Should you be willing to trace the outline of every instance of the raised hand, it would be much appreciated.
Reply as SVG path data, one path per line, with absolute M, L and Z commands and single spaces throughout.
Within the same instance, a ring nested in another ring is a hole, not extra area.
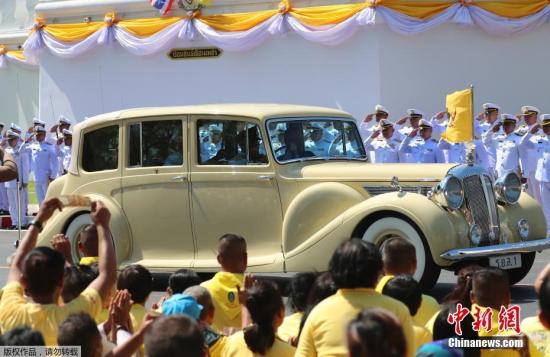
M 374 114 L 370 113 L 372 114 L 368 114 L 363 121 L 366 123 L 367 123 L 371 121 L 372 121 L 372 120 L 374 116 Z
M 417 135 L 419 129 L 417 128 L 415 129 L 413 129 L 408 136 L 408 137 L 413 138 Z
M 407 120 L 408 118 L 409 120 L 409 116 L 405 116 L 403 117 L 398 120 L 397 120 L 395 124 L 398 125 L 403 125 Z

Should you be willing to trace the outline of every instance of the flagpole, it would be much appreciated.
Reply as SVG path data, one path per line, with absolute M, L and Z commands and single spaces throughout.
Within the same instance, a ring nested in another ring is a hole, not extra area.
M 475 141 L 475 119 L 474 92 L 474 85 L 472 84 L 470 85 L 471 93 L 471 106 L 472 124 L 472 141 Z
M 476 164 L 475 163 L 475 156 L 476 158 L 475 151 L 475 119 L 474 98 L 474 88 L 473 84 L 470 85 L 471 93 L 471 105 L 472 127 L 472 135 L 470 144 L 470 148 L 467 148 L 466 160 L 467 164 L 472 165 Z

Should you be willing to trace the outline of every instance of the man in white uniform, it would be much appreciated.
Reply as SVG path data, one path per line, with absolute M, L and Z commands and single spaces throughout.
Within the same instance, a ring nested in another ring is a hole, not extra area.
M 216 124 L 210 125 L 208 130 L 209 136 L 206 137 L 201 144 L 201 163 L 205 164 L 209 160 L 216 156 L 217 153 L 221 150 L 222 144 L 222 130 Z
M 537 199 L 539 185 L 534 178 L 537 163 L 536 152 L 532 151 L 535 149 L 524 147 L 520 147 L 520 161 L 522 177 L 524 183 L 527 183 L 527 191 L 530 196 Z M 536 132 L 540 131 L 537 125 L 537 119 L 539 112 L 538 108 L 531 106 L 523 106 L 521 109 L 522 113 L 518 116 L 524 119 L 525 124 L 517 130 L 517 134 L 522 137 L 531 131 L 532 128 L 536 127 Z
M 540 147 L 542 151 L 538 158 L 536 171 L 535 174 L 536 179 L 540 182 L 540 194 L 545 217 L 547 222 L 547 235 L 550 234 L 550 114 L 546 114 L 541 117 L 542 134 L 538 136 L 541 143 Z
M 328 152 L 332 142 L 325 138 L 323 125 L 321 123 L 313 122 L 311 125 L 310 137 L 305 143 L 305 150 L 313 153 L 317 157 L 328 157 Z
M 49 183 L 56 178 L 58 170 L 58 162 L 54 147 L 45 141 L 46 135 L 46 130 L 41 127 L 36 127 L 36 142 L 30 145 L 31 154 L 32 156 L 31 165 L 33 173 L 34 172 L 36 192 L 39 205 L 42 203 L 45 197 Z
M 368 114 L 360 125 L 359 130 L 362 137 L 366 139 L 371 135 L 373 131 L 377 129 L 381 120 L 386 120 L 389 116 L 389 111 L 378 103 L 375 107 L 375 112 Z M 375 118 L 375 123 L 371 124 L 373 118 Z
M 58 159 L 58 167 L 59 169 L 58 176 L 61 176 L 67 173 L 69 166 L 71 157 L 72 145 L 72 131 L 65 129 L 64 128 L 63 133 L 62 143 L 60 145 L 56 145 L 56 151 Z
M 399 163 L 399 158 L 398 156 L 400 143 L 402 142 L 395 137 L 394 132 L 393 124 L 385 119 L 379 120 L 379 128 L 373 131 L 371 135 L 364 141 L 365 148 L 369 154 L 370 159 L 372 163 Z
M 519 143 L 520 137 L 514 132 L 517 124 L 517 119 L 514 115 L 508 114 L 502 114 L 501 117 L 502 122 L 495 123 L 492 128 L 483 135 L 483 142 L 486 149 L 490 154 L 496 155 L 495 176 L 496 178 L 500 177 L 505 173 L 512 170 L 518 174 L 520 173 L 519 152 Z M 503 133 L 497 134 L 502 126 Z
M 27 190 L 29 176 L 28 176 L 30 164 L 29 157 L 24 151 L 26 150 L 26 144 L 20 143 L 20 135 L 8 129 L 6 135 L 9 146 L 4 150 L 12 155 L 17 165 L 18 173 L 18 179 L 20 183 L 20 190 L 19 203 L 17 200 L 17 191 L 18 189 L 17 180 L 8 181 L 3 184 L 7 190 L 9 205 L 9 211 L 12 223 L 12 229 L 18 228 L 19 222 L 19 205 L 21 205 L 21 209 L 20 213 L 21 217 L 21 227 L 25 227 L 27 225 L 26 212 L 26 202 L 24 198 L 23 192 Z
M 528 185 L 531 189 L 533 196 L 542 206 L 543 203 L 541 193 L 541 181 L 537 179 L 538 163 L 543 158 L 546 134 L 540 130 L 540 125 L 535 123 L 530 129 L 521 139 L 519 143 L 520 154 L 523 152 L 528 152 L 528 164 L 531 171 L 529 178 Z M 548 114 L 544 114 L 540 116 L 541 122 L 549 121 L 550 115 Z
M 423 113 L 419 110 L 411 108 L 407 110 L 407 116 L 400 118 L 394 125 L 394 130 L 398 140 L 404 141 L 407 136 L 414 130 L 418 133 L 419 123 L 423 116 Z M 404 163 L 413 162 L 411 155 L 402 151 L 399 151 L 399 162 Z M 409 120 L 409 126 L 405 126 L 406 120 Z
M 444 163 L 443 155 L 438 145 L 437 141 L 431 138 L 432 132 L 432 127 L 431 123 L 423 119 L 419 120 L 419 129 L 413 129 L 401 144 L 399 149 L 400 153 L 405 153 L 410 155 L 410 162 L 415 163 Z
M 483 135 L 493 127 L 494 123 L 498 120 L 500 108 L 499 106 L 493 103 L 483 103 L 483 112 L 477 115 L 474 125 L 475 148 L 476 154 L 476 164 L 481 166 L 488 172 L 493 175 L 495 164 L 496 166 L 496 153 L 487 151 L 482 140 Z
M 448 141 L 441 137 L 438 144 L 439 149 L 442 151 L 444 157 L 445 163 L 453 163 L 460 164 L 466 162 L 466 151 L 467 153 L 466 147 L 464 143 L 452 143 Z

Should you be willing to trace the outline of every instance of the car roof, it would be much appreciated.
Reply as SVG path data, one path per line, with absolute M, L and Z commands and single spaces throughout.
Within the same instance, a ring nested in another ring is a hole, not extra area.
M 332 116 L 352 118 L 350 114 L 341 110 L 330 108 L 313 106 L 282 104 L 245 103 L 247 104 L 212 104 L 183 106 L 153 107 L 129 109 L 103 114 L 89 118 L 78 124 L 81 129 L 110 121 L 140 117 L 176 115 L 180 114 L 191 115 L 198 115 L 202 114 L 213 115 L 226 115 L 235 116 L 252 117 L 264 120 L 275 117 L 292 117 L 311 116 L 315 115 L 322 116 Z

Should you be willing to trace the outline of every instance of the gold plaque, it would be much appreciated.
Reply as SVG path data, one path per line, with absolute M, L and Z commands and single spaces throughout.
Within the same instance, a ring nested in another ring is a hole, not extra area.
M 175 48 L 170 50 L 167 56 L 173 60 L 195 59 L 200 58 L 215 58 L 220 57 L 223 52 L 222 49 L 215 47 L 203 47 L 199 48 Z

